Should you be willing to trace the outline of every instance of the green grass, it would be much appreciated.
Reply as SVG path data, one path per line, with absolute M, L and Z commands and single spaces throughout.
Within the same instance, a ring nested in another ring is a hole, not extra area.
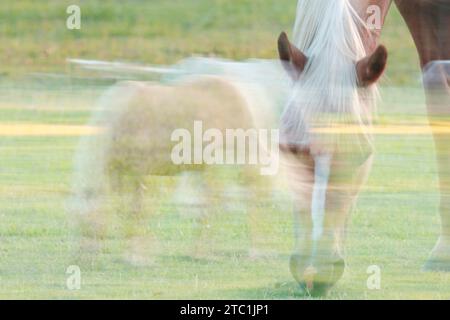
M 268 246 L 277 254 L 272 258 L 254 262 L 245 257 L 249 246 L 247 219 L 241 207 L 213 220 L 208 246 L 212 259 L 196 260 L 190 257 L 195 240 L 192 218 L 170 203 L 164 204 L 153 222 L 162 249 L 153 268 L 134 268 L 120 261 L 123 243 L 113 232 L 106 239 L 104 249 L 93 264 L 81 263 L 74 258 L 76 242 L 66 208 L 72 174 L 72 162 L 78 139 L 74 137 L 0 137 L 0 299 L 21 298 L 29 299 L 132 298 L 164 299 L 168 298 L 269 299 L 301 299 L 288 269 L 288 260 L 292 245 L 292 222 L 286 187 L 281 186 L 268 212 L 270 229 Z M 36 72 L 66 73 L 65 58 L 72 57 L 151 63 L 173 63 L 181 58 L 195 54 L 213 54 L 235 59 L 276 57 L 275 39 L 280 30 L 290 30 L 295 14 L 295 0 L 247 0 L 99 1 L 59 1 L 3 0 L 0 15 L 0 76 L 0 118 L 1 123 L 24 122 L 28 123 L 85 124 L 99 89 L 72 88 L 69 83 L 42 83 L 38 80 L 24 81 L 24 75 Z M 436 240 L 439 229 L 437 180 L 432 140 L 430 136 L 379 136 L 376 143 L 377 151 L 374 169 L 353 215 L 347 247 L 348 267 L 346 274 L 330 294 L 330 299 L 450 298 L 449 275 L 421 273 L 420 269 Z M 417 59 L 410 37 L 395 8 L 387 20 L 383 41 L 390 50 L 390 63 L 382 94 L 384 100 L 379 109 L 379 122 L 388 124 L 425 122 L 424 96 L 417 84 L 418 74 Z M 78 2 L 82 6 L 82 31 L 70 31 L 65 28 L 66 6 Z M 70 292 L 66 287 L 66 268 L 79 263 L 82 273 L 82 289 Z M 380 265 L 382 272 L 382 290 L 368 291 L 366 270 L 371 265 Z
M 267 58 L 276 58 L 276 38 L 282 30 L 291 31 L 295 15 L 296 0 L 205 0 L 141 1 L 137 0 L 125 1 L 111 1 L 91 0 L 87 1 L 57 0 L 42 1 L 24 0 L 18 1 L 4 0 L 0 12 L 0 74 L 7 78 L 34 72 L 61 72 L 67 69 L 66 58 L 70 57 L 105 60 L 115 60 L 159 64 L 170 64 L 193 54 L 214 55 L 237 59 L 246 59 L 250 57 Z M 382 40 L 390 52 L 388 75 L 389 81 L 395 84 L 416 83 L 418 75 L 418 63 L 412 40 L 397 10 L 394 6 L 387 20 Z M 68 30 L 65 26 L 67 16 L 66 9 L 69 4 L 79 4 L 82 11 L 82 23 L 81 30 Z
M 230 212 L 220 208 L 223 215 L 212 220 L 211 238 L 207 240 L 210 259 L 197 260 L 190 257 L 195 243 L 193 218 L 171 203 L 163 204 L 150 226 L 157 232 L 161 249 L 157 257 L 155 266 L 147 268 L 133 268 L 121 261 L 123 242 L 118 234 L 110 233 L 94 263 L 80 263 L 75 257 L 76 240 L 65 207 L 70 190 L 73 157 L 78 138 L 38 137 L 2 138 L 0 147 L 2 156 L 0 160 L 0 241 L 0 298 L 42 298 L 65 299 L 94 298 L 137 298 L 160 299 L 173 298 L 266 299 L 294 299 L 301 298 L 288 270 L 288 259 L 292 245 L 292 221 L 286 187 L 280 186 L 267 215 L 271 218 L 264 223 L 269 227 L 268 247 L 277 254 L 272 258 L 255 262 L 248 259 L 246 253 L 249 247 L 248 226 L 244 209 L 238 206 Z M 448 299 L 450 295 L 449 275 L 421 273 L 420 269 L 435 242 L 439 230 L 437 182 L 432 140 L 430 136 L 378 136 L 375 166 L 352 219 L 347 247 L 348 269 L 344 277 L 330 294 L 330 299 L 429 298 Z M 52 93 L 42 97 L 43 101 L 35 101 L 36 109 L 21 108 L 1 110 L 8 119 L 19 119 L 23 122 L 78 124 L 89 116 L 89 99 L 82 101 L 77 99 L 91 95 L 93 100 L 96 95 L 91 92 L 84 94 L 77 92 L 74 96 L 66 95 L 52 98 Z M 380 105 L 381 122 L 396 123 L 401 116 L 402 122 L 424 120 L 423 97 L 420 90 L 413 88 L 385 88 L 381 91 L 385 101 Z M 82 289 L 77 291 L 66 290 L 66 268 L 73 264 L 80 265 L 82 272 Z M 369 291 L 366 286 L 367 277 L 366 270 L 371 264 L 382 267 L 382 291 Z M 404 101 L 408 102 L 409 116 L 402 116 Z M 76 112 L 71 112 L 74 103 L 79 106 Z M 39 105 L 47 108 L 40 113 Z M 45 101 L 55 101 L 46 106 Z M 233 199 L 236 206 L 240 199 Z

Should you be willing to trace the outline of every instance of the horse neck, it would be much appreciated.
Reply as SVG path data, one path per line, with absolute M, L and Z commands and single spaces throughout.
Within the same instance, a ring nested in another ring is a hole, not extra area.
M 387 14 L 392 3 L 392 0 L 349 0 L 355 10 L 358 14 L 362 21 L 367 22 L 374 13 L 368 9 L 372 6 L 376 6 L 380 9 L 381 17 L 381 24 L 380 29 L 371 30 L 368 32 L 365 30 L 361 30 L 362 39 L 366 50 L 367 54 L 370 54 L 374 52 L 379 43 L 379 40 L 381 33 L 382 28 L 384 25 Z
M 408 26 L 417 48 L 420 58 L 422 68 L 432 61 L 439 60 L 450 60 L 450 40 L 448 34 L 450 23 L 450 3 L 446 0 L 396 0 L 396 5 Z

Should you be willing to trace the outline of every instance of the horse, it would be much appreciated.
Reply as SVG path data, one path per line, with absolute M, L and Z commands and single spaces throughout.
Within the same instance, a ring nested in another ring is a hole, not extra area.
M 161 249 L 151 225 L 163 199 L 177 194 L 177 186 L 168 182 L 164 191 L 160 177 L 174 177 L 190 171 L 202 175 L 202 190 L 207 194 L 193 203 L 198 234 L 192 258 L 202 259 L 209 258 L 204 245 L 210 241 L 207 232 L 212 213 L 218 209 L 219 203 L 227 203 L 223 199 L 224 189 L 230 184 L 225 180 L 216 178 L 223 165 L 239 166 L 236 176 L 245 192 L 244 200 L 247 205 L 251 246 L 249 252 L 250 259 L 258 259 L 271 253 L 267 251 L 266 236 L 260 231 L 264 216 L 263 199 L 269 199 L 273 180 L 272 173 L 266 171 L 269 161 L 260 161 L 264 154 L 275 161 L 278 150 L 278 138 L 271 136 L 252 136 L 257 128 L 268 128 L 270 121 L 270 110 L 263 92 L 228 77 L 196 74 L 184 77 L 170 84 L 132 81 L 118 83 L 102 95 L 90 122 L 91 126 L 103 128 L 101 134 L 84 137 L 80 143 L 75 161 L 72 204 L 71 209 L 81 242 L 80 258 L 95 258 L 110 230 L 115 216 L 119 216 L 121 233 L 126 247 L 122 260 L 129 264 L 137 266 L 148 266 L 155 263 L 155 257 Z M 204 157 L 210 153 L 212 160 L 196 161 L 198 152 Z M 191 161 L 177 161 L 187 155 L 196 158 Z M 196 123 L 203 127 L 199 137 Z M 247 160 L 238 164 L 240 154 Z M 251 143 L 254 138 L 257 145 L 256 151 Z M 219 141 L 218 137 L 227 137 L 226 142 Z M 234 161 L 228 163 L 230 151 Z M 223 164 L 219 154 L 227 157 Z M 256 155 L 257 161 L 249 162 Z M 237 136 L 240 131 L 244 137 Z
M 290 97 L 281 120 L 282 141 L 280 145 L 285 161 L 295 199 L 295 248 L 290 260 L 291 273 L 303 290 L 312 295 L 325 295 L 339 280 L 345 271 L 344 244 L 348 217 L 369 174 L 373 160 L 373 138 L 370 132 L 372 122 L 371 115 L 375 108 L 377 96 L 377 82 L 386 68 L 388 56 L 387 48 L 379 44 L 381 30 L 392 1 L 388 0 L 340 0 L 336 1 L 320 0 L 299 0 L 292 43 L 284 31 L 278 38 L 279 57 L 293 82 Z M 415 40 L 424 70 L 432 60 L 448 60 L 450 53 L 448 34 L 450 19 L 449 1 L 396 0 L 396 4 L 406 21 Z M 437 152 L 441 170 L 441 193 L 442 235 L 425 267 L 426 270 L 450 270 L 450 208 L 448 164 L 450 159 L 448 139 L 436 134 Z M 437 109 L 449 113 L 449 79 L 444 74 L 442 68 L 434 66 L 428 73 L 434 75 L 424 79 L 430 113 Z M 375 5 L 381 12 L 379 29 L 370 29 L 366 23 L 371 12 L 368 8 Z M 342 133 L 342 127 L 355 126 L 359 129 L 353 134 Z
M 450 59 L 450 2 L 446 0 L 416 0 L 410 1 L 396 0 L 395 3 L 407 24 L 415 43 L 419 55 L 420 63 L 423 73 L 423 82 L 425 91 L 430 124 L 446 118 L 450 115 L 450 70 L 444 66 Z M 441 234 L 424 267 L 424 271 L 439 271 L 450 272 L 450 150 L 450 141 L 448 136 L 433 132 L 435 145 L 439 178 L 440 198 Z

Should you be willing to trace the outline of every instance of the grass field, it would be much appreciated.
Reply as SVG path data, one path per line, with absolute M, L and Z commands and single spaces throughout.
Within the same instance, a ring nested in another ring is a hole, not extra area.
M 268 259 L 252 261 L 246 255 L 249 246 L 248 227 L 243 209 L 238 205 L 226 215 L 216 218 L 210 242 L 211 259 L 196 260 L 190 257 L 194 237 L 191 218 L 169 203 L 160 208 L 155 224 L 162 249 L 155 266 L 147 268 L 131 267 L 118 259 L 122 245 L 119 237 L 107 237 L 105 248 L 93 264 L 80 264 L 74 257 L 75 240 L 66 210 L 66 201 L 70 191 L 73 158 L 80 132 L 59 135 L 44 131 L 43 135 L 0 135 L 0 299 L 20 298 L 31 299 L 129 298 L 150 299 L 182 298 L 255 299 L 302 299 L 288 269 L 288 259 L 293 242 L 291 211 L 285 189 L 281 186 L 268 213 L 270 217 L 270 247 L 276 254 Z M 0 126 L 53 125 L 83 126 L 88 120 L 93 103 L 104 87 L 94 87 L 64 76 L 59 80 L 41 75 L 47 73 L 64 75 L 69 69 L 64 61 L 69 57 L 162 64 L 169 64 L 192 54 L 211 54 L 237 59 L 253 57 L 274 58 L 276 54 L 275 39 L 280 30 L 290 30 L 294 17 L 295 0 L 257 0 L 89 1 L 23 1 L 3 0 L 0 15 Z M 437 180 L 432 139 L 428 134 L 390 134 L 377 136 L 377 151 L 373 173 L 353 215 L 347 249 L 348 268 L 344 277 L 329 295 L 330 299 L 450 298 L 450 274 L 423 274 L 420 270 L 437 238 L 439 229 Z M 385 125 L 426 125 L 424 98 L 419 86 L 417 60 L 412 42 L 396 10 L 391 11 L 382 40 L 391 51 L 390 65 L 382 89 L 383 100 L 379 109 L 379 123 Z M 78 2 L 82 9 L 82 30 L 70 31 L 65 28 L 65 7 Z M 66 267 L 78 263 L 82 272 L 82 288 L 72 292 L 66 288 Z M 367 290 L 367 267 L 378 264 L 382 272 L 382 290 Z

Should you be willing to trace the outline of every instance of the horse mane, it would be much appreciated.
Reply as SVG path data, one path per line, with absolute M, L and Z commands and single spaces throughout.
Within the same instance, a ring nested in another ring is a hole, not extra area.
M 360 31 L 367 31 L 366 26 L 348 0 L 298 0 L 297 13 L 294 29 L 293 44 L 307 56 L 308 60 L 304 70 L 297 81 L 293 85 L 290 99 L 282 117 L 282 126 L 285 138 L 291 144 L 307 146 L 318 139 L 316 131 L 327 130 L 328 134 L 320 136 L 321 144 L 330 144 L 327 146 L 334 149 L 337 141 L 341 144 L 348 142 L 355 143 L 355 135 L 349 139 L 343 139 L 343 135 L 339 133 L 339 127 L 356 125 L 361 131 L 357 140 L 371 142 L 369 131 L 371 124 L 371 115 L 374 109 L 377 92 L 376 86 L 371 86 L 367 88 L 359 88 L 355 64 L 367 55 Z

